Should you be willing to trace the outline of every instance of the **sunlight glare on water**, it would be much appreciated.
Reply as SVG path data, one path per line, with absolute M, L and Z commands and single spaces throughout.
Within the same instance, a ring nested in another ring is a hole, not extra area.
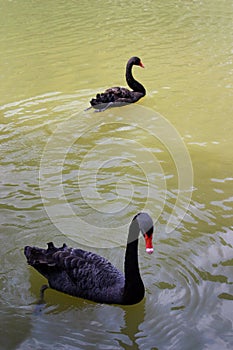
M 224 350 L 233 347 L 232 312 L 233 288 L 232 270 L 233 266 L 232 194 L 233 170 L 232 166 L 233 4 L 227 0 L 217 1 L 103 1 L 89 2 L 85 0 L 77 2 L 0 1 L 0 73 L 1 187 L 1 318 L 0 349 L 132 349 Z M 143 242 L 139 244 L 140 271 L 146 290 L 145 298 L 140 304 L 129 307 L 96 304 L 50 290 L 46 291 L 45 304 L 38 306 L 39 287 L 46 282 L 37 272 L 28 267 L 23 252 L 24 245 L 44 246 L 51 241 L 58 245 L 63 243 L 92 250 L 106 257 L 121 270 L 123 263 L 128 226 L 133 216 L 142 209 L 148 211 L 155 222 L 154 255 L 146 256 Z M 139 55 L 146 68 L 134 67 L 133 74 L 145 87 L 148 94 L 135 105 L 109 110 L 103 113 L 84 112 L 93 96 L 111 86 L 125 86 L 125 65 L 129 57 Z M 170 221 L 173 230 L 167 229 Z

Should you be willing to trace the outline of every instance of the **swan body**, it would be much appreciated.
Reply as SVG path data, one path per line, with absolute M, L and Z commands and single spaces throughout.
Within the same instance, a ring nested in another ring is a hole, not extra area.
M 126 79 L 127 83 L 132 90 L 122 87 L 113 87 L 108 89 L 102 93 L 98 93 L 95 98 L 90 101 L 91 106 L 97 110 L 100 111 L 106 110 L 109 107 L 120 106 L 136 102 L 143 97 L 146 93 L 146 91 L 142 84 L 135 80 L 132 74 L 132 67 L 135 65 L 145 68 L 140 58 L 136 57 L 131 57 L 127 63 L 126 68 Z
M 48 243 L 48 249 L 26 246 L 24 249 L 24 253 L 27 259 L 28 264 L 35 268 L 41 274 L 48 279 L 49 285 L 53 289 L 78 297 L 101 303 L 120 304 L 130 305 L 138 303 L 143 299 L 145 290 L 139 271 L 138 260 L 138 243 L 139 233 L 141 230 L 146 242 L 146 250 L 149 254 L 153 252 L 152 240 L 153 232 L 153 222 L 149 215 L 145 213 L 140 213 L 135 216 L 130 224 L 125 259 L 125 275 L 121 272 L 106 259 L 94 253 L 82 250 L 83 249 L 68 248 L 65 243 L 61 248 L 56 248 L 52 242 Z

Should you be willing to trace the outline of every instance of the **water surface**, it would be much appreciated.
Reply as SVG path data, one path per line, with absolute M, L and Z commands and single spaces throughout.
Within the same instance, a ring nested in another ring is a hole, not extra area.
M 1 349 L 175 349 L 230 349 L 233 344 L 232 321 L 233 280 L 232 229 L 232 156 L 233 20 L 233 5 L 231 1 L 136 1 L 129 3 L 121 1 L 38 2 L 34 1 L 19 2 L 1 0 L 0 5 L 0 65 L 1 193 Z M 44 279 L 26 265 L 22 247 L 27 244 L 43 246 L 52 239 L 56 244 L 66 243 L 90 249 L 109 258 L 118 268 L 122 270 L 128 224 L 135 213 L 142 210 L 149 211 L 155 222 L 154 255 L 147 256 L 141 239 L 139 249 L 141 273 L 146 287 L 146 297 L 140 304 L 129 307 L 97 304 L 63 295 L 51 290 L 46 291 L 46 303 L 39 308 L 35 306 L 39 296 L 39 289 Z M 125 85 L 124 71 L 126 60 L 133 55 L 140 56 L 146 69 L 134 68 L 135 76 L 146 86 L 147 94 L 137 105 L 108 111 L 101 114 L 83 111 L 97 92 L 111 86 Z M 168 230 L 167 222 L 174 217 L 174 229 Z

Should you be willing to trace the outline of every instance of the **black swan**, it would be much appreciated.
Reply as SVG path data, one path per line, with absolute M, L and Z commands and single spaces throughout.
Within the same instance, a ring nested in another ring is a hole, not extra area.
M 143 299 L 145 290 L 140 275 L 138 261 L 138 247 L 139 231 L 143 234 L 146 244 L 146 250 L 149 254 L 153 253 L 152 237 L 153 235 L 153 222 L 150 216 L 146 213 L 140 213 L 135 216 L 130 224 L 124 266 L 125 276 L 105 258 L 93 253 L 79 249 L 69 248 L 65 244 L 60 248 L 56 248 L 52 242 L 48 243 L 48 249 L 26 246 L 24 249 L 24 253 L 27 259 L 28 264 L 35 268 L 41 274 L 48 279 L 49 287 L 68 294 L 101 303 L 129 305 L 135 304 L 139 302 Z M 42 292 L 47 288 L 43 286 Z
M 90 101 L 91 107 L 87 109 L 94 108 L 98 111 L 104 111 L 109 107 L 120 106 L 136 102 L 143 97 L 146 93 L 146 91 L 142 84 L 135 80 L 132 74 L 132 70 L 133 64 L 144 68 L 144 66 L 139 57 L 131 57 L 127 63 L 126 68 L 126 80 L 128 84 L 132 91 L 126 88 L 122 87 L 113 87 L 108 89 L 102 93 L 98 93 L 95 98 Z

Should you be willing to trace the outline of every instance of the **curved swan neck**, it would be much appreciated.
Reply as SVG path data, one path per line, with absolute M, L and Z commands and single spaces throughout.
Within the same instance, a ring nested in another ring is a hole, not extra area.
M 128 62 L 126 66 L 126 80 L 128 85 L 133 91 L 140 92 L 144 95 L 146 94 L 146 91 L 142 84 L 140 83 L 136 80 L 135 79 L 132 74 L 132 68 L 134 64 L 133 62 L 129 61 Z
M 144 292 L 145 292 L 143 283 L 140 274 L 138 260 L 138 241 L 140 229 L 136 219 L 132 221 L 130 226 L 126 251 L 125 258 L 125 281 L 124 298 L 124 302 L 128 304 L 135 303 L 139 302 L 144 296 Z

